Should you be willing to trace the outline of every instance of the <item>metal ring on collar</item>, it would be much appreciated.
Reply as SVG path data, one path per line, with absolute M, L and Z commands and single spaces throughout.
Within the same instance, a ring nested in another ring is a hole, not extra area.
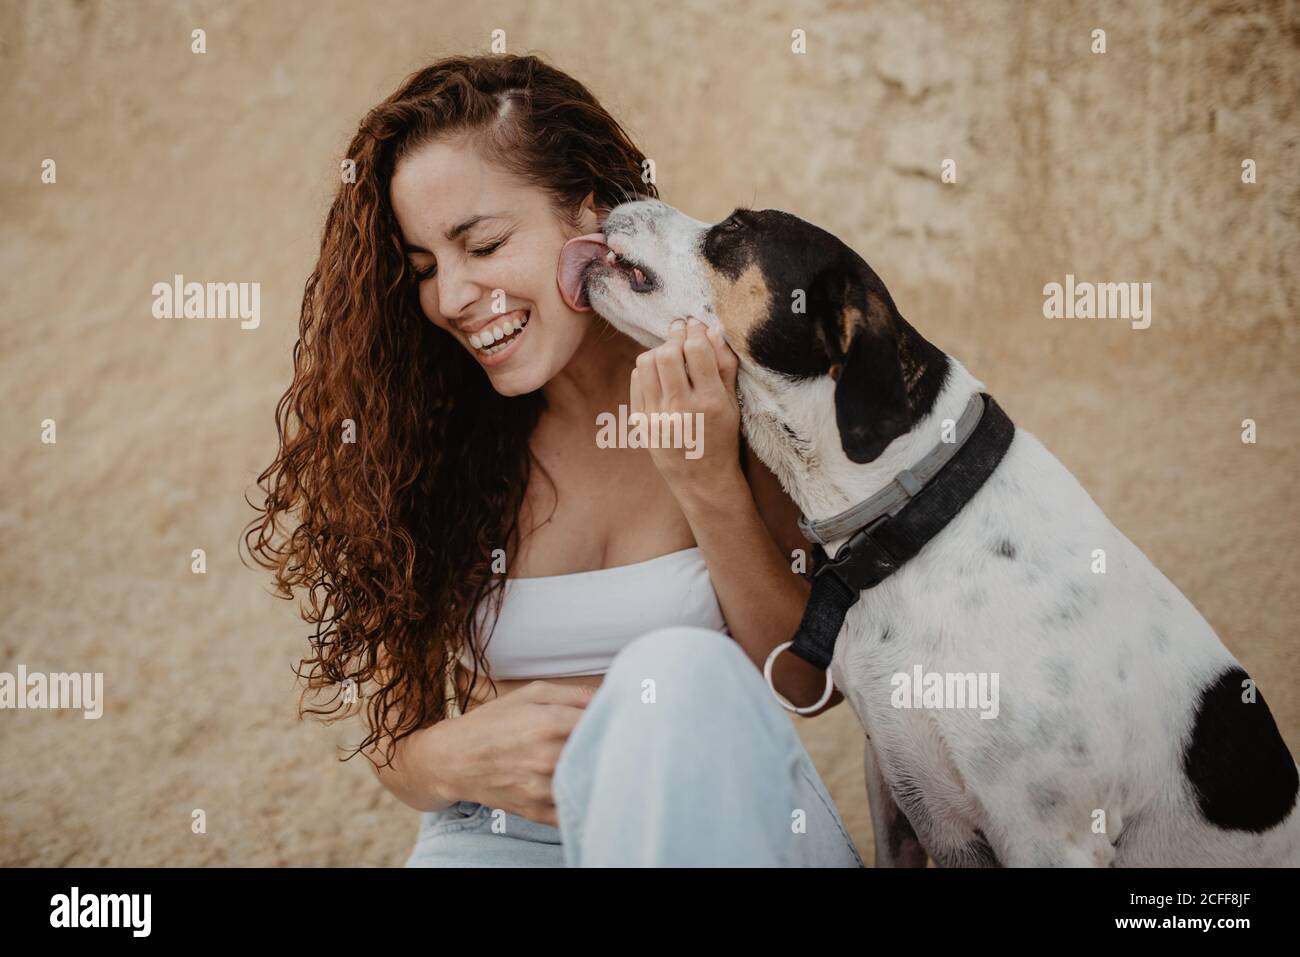
M 789 702 L 775 689 L 772 679 L 772 669 L 774 660 L 780 653 L 793 644 L 793 639 L 776 646 L 769 655 L 765 662 L 764 669 L 764 677 L 769 688 L 780 704 L 788 711 L 799 714 L 810 714 L 822 708 L 829 699 L 834 689 L 834 685 L 830 670 L 826 669 L 826 686 L 820 699 L 814 705 L 803 707 L 798 707 Z

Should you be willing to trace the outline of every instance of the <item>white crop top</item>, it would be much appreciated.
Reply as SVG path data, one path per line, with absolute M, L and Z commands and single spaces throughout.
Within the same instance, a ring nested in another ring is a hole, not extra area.
M 700 549 L 696 546 L 637 563 L 563 575 L 506 580 L 500 614 L 484 652 L 493 679 L 522 679 L 604 674 L 616 653 L 637 636 L 664 627 L 689 624 L 729 634 Z M 484 636 L 489 635 L 487 601 L 478 610 Z M 472 658 L 464 651 L 459 659 L 465 667 L 472 668 Z

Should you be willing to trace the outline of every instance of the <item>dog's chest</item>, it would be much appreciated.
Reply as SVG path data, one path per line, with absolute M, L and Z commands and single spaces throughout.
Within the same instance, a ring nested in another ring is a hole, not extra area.
M 1177 742 L 1186 732 L 1192 685 L 1211 660 L 1230 657 L 1194 609 L 1109 522 L 1072 477 L 1037 444 L 1019 440 L 984 490 L 919 555 L 851 608 L 837 646 L 832 675 L 865 727 L 891 788 L 921 792 L 930 817 L 977 821 L 978 799 L 1087 770 L 1139 801 L 1153 792 L 1158 776 L 1176 774 Z

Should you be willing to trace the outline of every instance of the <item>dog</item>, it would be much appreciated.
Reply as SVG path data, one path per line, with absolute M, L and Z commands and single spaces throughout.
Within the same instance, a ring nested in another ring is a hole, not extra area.
M 1002 866 L 1295 866 L 1300 863 L 1300 774 L 1258 689 L 1193 605 L 1108 519 L 1067 469 L 1031 433 L 1017 427 L 998 466 L 954 518 L 914 557 L 850 608 L 829 671 L 868 735 L 864 764 L 879 866 Z M 572 240 L 561 256 L 560 287 L 572 306 L 591 309 L 647 348 L 665 341 L 671 319 L 690 315 L 720 330 L 740 359 L 737 384 L 746 439 L 809 520 L 826 518 L 869 498 L 934 448 L 984 384 L 904 320 L 884 284 L 863 258 L 832 234 L 785 211 L 740 208 L 716 224 L 703 223 L 658 200 L 637 200 L 611 209 L 600 233 Z M 894 680 L 923 668 L 929 673 L 999 675 L 999 705 L 993 721 L 963 708 L 899 707 Z M 847 536 L 825 543 L 832 556 Z

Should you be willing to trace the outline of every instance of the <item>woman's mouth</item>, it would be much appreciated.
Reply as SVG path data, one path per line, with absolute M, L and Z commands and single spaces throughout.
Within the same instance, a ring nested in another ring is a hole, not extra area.
M 495 365 L 504 360 L 522 338 L 524 329 L 530 322 L 531 313 L 527 310 L 517 310 L 504 315 L 467 337 L 476 357 L 484 365 Z

